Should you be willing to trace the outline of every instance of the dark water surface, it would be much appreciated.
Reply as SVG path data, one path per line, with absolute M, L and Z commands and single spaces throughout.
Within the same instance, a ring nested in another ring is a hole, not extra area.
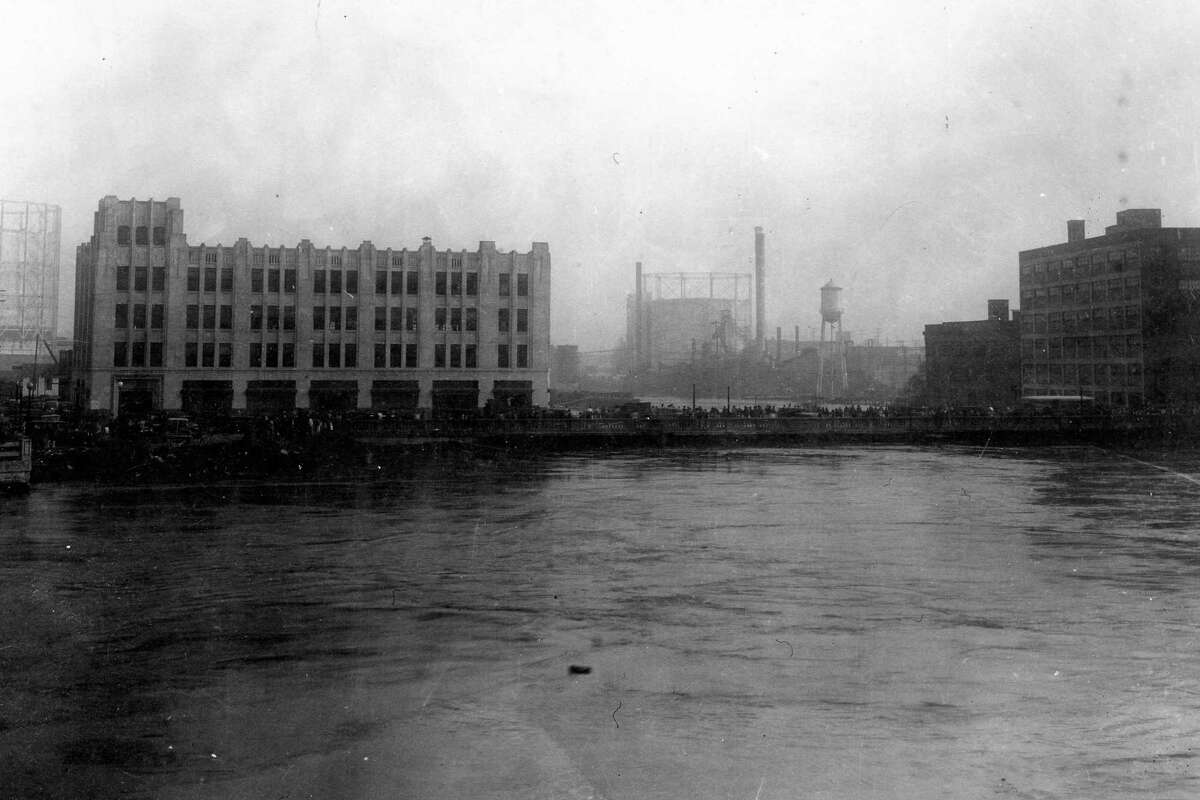
M 0 497 L 0 798 L 309 798 L 1200 798 L 1200 457 L 1133 459 L 1096 449 L 991 452 L 889 448 L 743 451 L 426 465 L 429 470 L 353 483 L 118 489 L 44 484 L 25 497 Z

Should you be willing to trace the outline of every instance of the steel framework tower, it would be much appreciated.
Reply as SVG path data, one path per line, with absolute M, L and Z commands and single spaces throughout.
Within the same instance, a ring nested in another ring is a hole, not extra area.
M 0 353 L 36 354 L 39 339 L 53 339 L 56 335 L 60 258 L 61 210 L 59 206 L 20 201 L 0 200 Z

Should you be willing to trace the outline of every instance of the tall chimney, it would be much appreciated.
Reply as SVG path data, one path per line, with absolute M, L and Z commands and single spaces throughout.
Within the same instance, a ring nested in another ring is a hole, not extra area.
M 1085 220 L 1068 220 L 1067 224 L 1068 232 L 1068 242 L 1076 242 L 1085 240 Z
M 759 353 L 763 353 L 764 347 L 765 313 L 765 246 L 763 230 L 761 226 L 755 226 L 755 292 L 756 348 Z
M 780 326 L 777 326 L 776 331 L 776 362 L 781 361 L 782 345 L 782 330 Z
M 642 339 L 643 317 L 643 281 L 642 262 L 636 262 L 635 273 L 636 288 L 635 293 L 634 324 L 633 328 L 634 370 L 640 372 L 643 362 L 643 344 Z

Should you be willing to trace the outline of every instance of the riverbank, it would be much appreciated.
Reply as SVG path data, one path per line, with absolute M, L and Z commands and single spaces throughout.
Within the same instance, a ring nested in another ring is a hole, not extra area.
M 432 421 L 366 420 L 325 431 L 277 432 L 202 436 L 186 442 L 169 442 L 135 437 L 117 438 L 82 447 L 53 449 L 37 454 L 34 482 L 81 480 L 109 483 L 195 483 L 290 476 L 340 477 L 428 458 L 488 458 L 550 453 L 598 453 L 664 449 L 726 449 L 752 447 L 821 447 L 882 445 L 1012 447 L 1087 445 L 1128 448 L 1169 449 L 1192 446 L 1200 440 L 1200 428 L 1194 420 L 1177 418 L 909 417 L 680 417 L 628 419 L 537 418 L 521 420 L 480 420 Z

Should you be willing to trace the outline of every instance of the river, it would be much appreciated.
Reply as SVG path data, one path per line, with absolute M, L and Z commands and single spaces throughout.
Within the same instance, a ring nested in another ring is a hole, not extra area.
M 58 484 L 0 500 L 0 798 L 688 798 L 1196 798 L 1200 733 L 1200 455 L 1134 458 L 1099 449 L 995 450 L 897 447 L 660 452 L 482 461 L 438 459 L 351 482 L 121 488 Z

